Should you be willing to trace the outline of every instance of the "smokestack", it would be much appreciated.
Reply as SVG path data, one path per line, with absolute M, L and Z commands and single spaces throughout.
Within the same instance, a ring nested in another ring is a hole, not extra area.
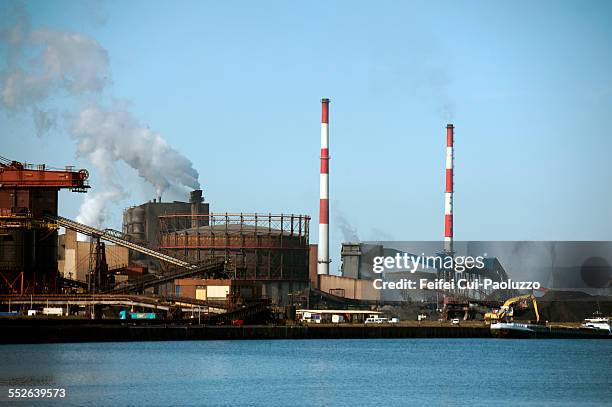
M 202 194 L 202 190 L 194 190 L 190 193 L 191 213 L 192 217 L 191 220 L 191 227 L 196 228 L 199 226 L 198 217 L 194 215 L 198 215 L 200 211 L 200 205 L 203 201 Z
M 454 138 L 454 128 L 453 124 L 448 124 L 446 128 L 447 130 L 446 166 L 446 179 L 445 202 L 445 223 L 444 246 L 444 251 L 449 254 L 453 254 L 453 203 L 454 181 L 453 166 L 454 168 L 454 154 L 453 150 Z
M 329 99 L 322 99 L 321 142 L 320 171 L 320 205 L 319 228 L 318 260 L 317 271 L 318 274 L 329 274 L 329 265 L 330 261 L 329 256 L 329 148 Z

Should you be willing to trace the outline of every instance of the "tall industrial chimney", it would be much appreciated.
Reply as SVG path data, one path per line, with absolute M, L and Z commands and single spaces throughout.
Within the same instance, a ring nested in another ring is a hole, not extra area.
M 444 251 L 449 254 L 453 254 L 453 192 L 454 176 L 453 172 L 454 162 L 454 154 L 453 150 L 454 136 L 454 128 L 453 124 L 448 124 L 446 128 L 447 130 L 446 166 L 446 179 L 445 202 L 445 222 L 444 245 Z
M 329 256 L 329 99 L 325 98 L 321 100 L 322 106 L 321 135 L 320 177 L 320 204 L 319 227 L 318 261 L 317 270 L 317 274 L 329 274 L 329 265 L 330 261 Z

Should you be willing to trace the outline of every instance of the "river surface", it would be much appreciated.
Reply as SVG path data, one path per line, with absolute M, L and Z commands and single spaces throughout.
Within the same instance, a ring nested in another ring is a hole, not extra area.
M 103 406 L 142 405 L 177 406 L 187 405 L 210 406 L 352 406 L 461 405 L 612 406 L 612 340 L 510 340 L 488 339 L 377 339 L 373 340 L 280 340 L 101 343 L 28 345 L 0 345 L 0 400 L 16 402 L 7 398 L 9 388 L 65 388 L 65 399 L 25 400 L 22 405 L 90 405 Z

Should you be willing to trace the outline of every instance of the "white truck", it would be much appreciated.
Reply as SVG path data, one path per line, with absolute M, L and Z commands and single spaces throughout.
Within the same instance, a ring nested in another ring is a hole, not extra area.
M 43 315 L 54 316 L 63 316 L 64 312 L 63 308 L 59 307 L 47 307 L 43 308 Z

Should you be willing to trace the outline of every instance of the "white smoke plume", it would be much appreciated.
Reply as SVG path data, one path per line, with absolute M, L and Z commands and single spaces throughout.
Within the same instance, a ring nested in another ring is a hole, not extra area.
M 43 101 L 53 92 L 61 90 L 73 94 L 80 94 L 86 92 L 100 92 L 107 82 L 106 73 L 108 66 L 108 56 L 105 50 L 94 40 L 82 34 L 61 32 L 47 29 L 42 29 L 26 33 L 18 31 L 12 35 L 13 46 L 18 46 L 25 50 L 29 47 L 41 49 L 34 59 L 20 58 L 20 63 L 16 63 L 5 79 L 2 91 L 2 102 L 6 107 L 14 109 L 22 107 L 29 107 Z
M 103 178 L 103 182 L 95 186 L 95 192 L 90 192 L 82 205 L 78 219 L 83 222 L 95 226 L 101 226 L 107 221 L 108 207 L 130 195 L 120 187 L 122 178 L 117 176 L 116 163 L 122 161 L 132 168 L 145 180 L 155 188 L 158 196 L 170 188 L 199 188 L 198 174 L 189 160 L 169 145 L 162 136 L 143 125 L 121 103 L 115 103 L 106 108 L 99 102 L 91 102 L 91 98 L 107 93 L 110 80 L 108 52 L 94 39 L 84 34 L 50 29 L 33 29 L 26 9 L 16 3 L 3 13 L 12 25 L 0 30 L 0 50 L 4 50 L 7 57 L 6 63 L 0 74 L 0 106 L 10 112 L 26 112 L 32 116 L 32 122 L 38 135 L 42 135 L 54 128 L 68 129 L 77 144 L 77 155 L 89 159 Z M 86 107 L 78 112 L 59 111 L 49 107 L 57 95 Z M 57 125 L 60 117 L 69 121 L 62 126 Z M 89 97 L 89 103 L 82 102 L 85 97 Z
M 82 110 L 73 123 L 71 132 L 78 142 L 78 154 L 88 157 L 98 168 L 105 168 L 110 162 L 123 161 L 138 172 L 139 176 L 143 178 L 155 187 L 157 196 L 161 196 L 171 185 L 180 185 L 192 189 L 199 189 L 198 173 L 193 167 L 190 161 L 174 149 L 158 134 L 138 122 L 126 108 L 117 104 L 108 110 L 98 104 L 92 104 Z M 111 176 L 106 168 L 106 175 Z
M 6 67 L 0 74 L 2 85 L 0 89 L 0 99 L 2 106 L 10 111 L 30 111 L 37 134 L 42 135 L 56 125 L 56 112 L 44 110 L 44 105 L 49 96 L 60 93 L 72 96 L 87 93 L 100 93 L 108 81 L 107 74 L 109 61 L 108 54 L 97 41 L 83 34 L 66 32 L 49 29 L 32 29 L 27 11 L 17 3 L 5 13 L 13 18 L 14 24 L 0 31 L 0 43 L 6 51 L 8 57 Z
M 107 209 L 110 203 L 118 201 L 124 197 L 124 193 L 120 190 L 111 189 L 109 190 L 96 193 L 91 193 L 87 195 L 80 209 L 80 212 L 75 221 L 82 223 L 98 228 L 103 228 L 106 223 L 108 214 Z

